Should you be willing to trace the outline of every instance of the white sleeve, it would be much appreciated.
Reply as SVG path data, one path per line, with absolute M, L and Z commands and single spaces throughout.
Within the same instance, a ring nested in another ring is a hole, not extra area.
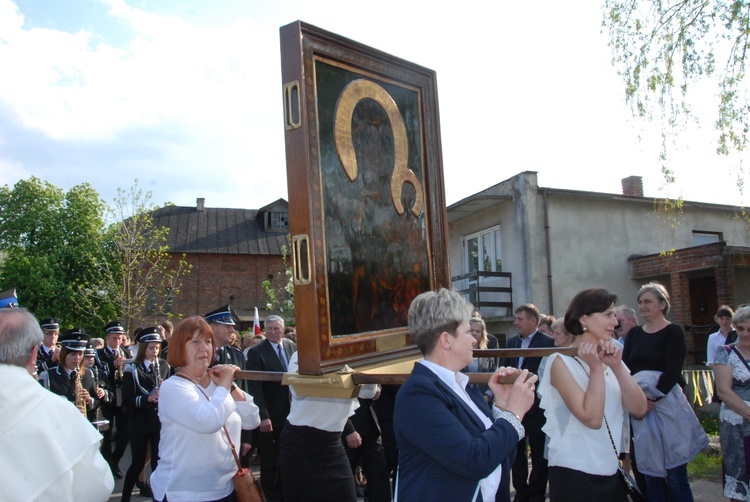
M 89 449 L 83 458 L 76 464 L 72 467 L 73 479 L 73 483 L 72 488 L 73 496 L 72 500 L 97 502 L 106 501 L 110 498 L 114 488 L 114 479 L 111 470 L 99 451 L 99 443 L 94 443 Z
M 215 387 L 209 401 L 204 397 L 192 382 L 185 381 L 184 385 L 178 378 L 174 377 L 166 381 L 160 390 L 159 403 L 159 414 L 194 432 L 208 434 L 221 430 L 230 415 L 236 408 L 235 400 L 230 397 L 226 387 Z M 174 379 L 171 385 L 166 385 Z
M 706 363 L 707 365 L 712 366 L 718 346 L 716 333 L 709 335 L 707 344 Z
M 236 409 L 242 420 L 242 429 L 249 430 L 257 428 L 260 424 L 259 409 L 254 403 L 253 398 L 251 395 L 243 391 L 245 396 L 246 401 L 235 401 Z

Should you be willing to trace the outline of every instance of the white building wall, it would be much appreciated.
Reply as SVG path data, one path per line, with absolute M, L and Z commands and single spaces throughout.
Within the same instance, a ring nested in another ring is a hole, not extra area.
M 536 172 L 524 172 L 472 196 L 512 195 L 512 200 L 500 199 L 489 207 L 449 224 L 449 244 L 451 255 L 451 276 L 466 273 L 466 249 L 463 242 L 465 236 L 497 225 L 501 226 L 503 271 L 512 272 L 513 302 L 515 306 L 531 301 L 544 313 L 562 316 L 574 294 L 587 287 L 604 287 L 619 294 L 620 302 L 633 306 L 640 281 L 633 280 L 628 258 L 635 255 L 649 255 L 665 250 L 693 247 L 693 231 L 721 232 L 728 245 L 750 247 L 750 233 L 743 219 L 735 217 L 734 207 L 686 202 L 682 210 L 669 212 L 655 211 L 653 200 L 619 195 L 538 188 Z M 494 332 L 503 332 L 510 336 L 515 331 L 509 319 L 494 320 Z M 551 281 L 548 280 L 544 193 L 546 192 L 550 255 Z M 747 296 L 748 288 L 738 281 L 739 291 Z M 552 286 L 552 307 L 549 301 L 550 282 Z

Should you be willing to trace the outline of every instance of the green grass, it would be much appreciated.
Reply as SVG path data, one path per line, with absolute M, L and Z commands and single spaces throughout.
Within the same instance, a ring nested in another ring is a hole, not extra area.
M 709 455 L 705 453 L 700 453 L 689 463 L 687 468 L 690 479 L 707 479 L 713 481 L 722 482 L 722 456 L 719 454 L 715 454 Z

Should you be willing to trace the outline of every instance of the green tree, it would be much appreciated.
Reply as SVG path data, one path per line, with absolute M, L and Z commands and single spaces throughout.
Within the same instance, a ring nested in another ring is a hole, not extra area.
M 285 320 L 285 325 L 295 326 L 295 314 L 294 291 L 293 272 L 287 261 L 288 257 L 288 249 L 283 245 L 281 249 L 285 272 L 285 278 L 283 281 L 279 280 L 274 284 L 271 280 L 267 279 L 262 282 L 261 286 L 265 293 L 267 298 L 266 309 L 278 312 L 281 317 Z
M 4 255 L 0 267 L 0 290 L 14 287 L 18 289 L 21 304 L 40 317 L 55 316 L 61 318 L 65 327 L 81 326 L 95 334 L 101 328 L 75 307 L 79 300 L 74 284 L 90 281 L 96 275 L 100 260 L 95 251 L 101 244 L 105 227 L 103 215 L 107 206 L 89 184 L 77 185 L 67 192 L 37 178 L 17 182 L 12 189 L 6 185 L 0 188 L 0 251 Z M 96 301 L 96 307 L 103 313 L 115 313 L 103 301 Z
M 744 151 L 747 145 L 750 116 L 750 105 L 747 100 L 746 66 L 750 41 L 750 3 L 744 0 L 605 0 L 604 26 L 609 32 L 614 64 L 625 85 L 625 95 L 636 116 L 661 123 L 662 138 L 661 161 L 666 182 L 674 182 L 674 172 L 669 166 L 669 152 L 674 139 L 689 120 L 699 120 L 694 104 L 706 102 L 704 81 L 716 88 L 714 125 L 717 133 L 717 153 L 724 155 Z M 738 176 L 741 191 L 744 174 L 740 164 Z
M 140 189 L 137 178 L 128 190 L 119 188 L 113 206 L 107 213 L 111 223 L 106 231 L 107 238 L 101 241 L 98 254 L 103 257 L 96 281 L 81 281 L 75 285 L 81 301 L 77 305 L 78 309 L 104 323 L 113 319 L 100 316 L 98 305 L 103 298 L 117 310 L 119 319 L 125 324 L 128 331 L 138 326 L 149 324 L 147 316 L 171 317 L 170 306 L 173 298 L 179 293 L 183 278 L 190 272 L 191 266 L 185 259 L 185 255 L 172 256 L 166 243 L 170 229 L 155 227 L 151 214 L 158 207 L 151 202 L 152 192 Z

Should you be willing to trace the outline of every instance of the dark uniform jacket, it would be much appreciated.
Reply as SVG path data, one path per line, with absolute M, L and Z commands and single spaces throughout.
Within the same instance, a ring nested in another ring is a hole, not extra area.
M 147 370 L 144 362 L 137 363 L 133 362 L 126 364 L 122 387 L 123 406 L 127 409 L 129 428 L 130 432 L 154 432 L 160 430 L 160 423 L 158 415 L 158 403 L 147 401 L 150 395 L 157 392 L 162 383 L 170 374 L 170 365 L 164 360 L 158 359 L 158 371 L 155 364 Z
M 48 353 L 42 345 L 39 345 L 37 353 L 37 357 L 36 368 L 37 374 L 41 374 L 43 371 L 47 371 L 52 368 L 58 365 L 58 362 L 52 362 L 52 358 L 51 353 Z
M 237 365 L 242 370 L 246 369 L 245 357 L 242 351 L 232 345 L 227 345 L 217 349 L 215 363 L 211 365 L 222 364 Z M 246 390 L 246 385 L 244 380 L 238 380 L 235 380 L 235 384 L 244 390 Z
M 56 394 L 64 397 L 75 405 L 76 401 L 75 386 L 75 379 L 72 372 L 69 377 L 67 372 L 58 365 L 50 370 L 43 372 L 39 375 L 39 382 L 47 389 Z M 88 391 L 92 399 L 91 403 L 87 405 L 87 412 L 96 410 L 100 404 L 96 389 L 97 385 L 91 370 L 83 368 L 81 376 L 81 386 Z
M 113 363 L 118 356 L 112 354 L 110 347 L 106 346 L 96 350 L 96 363 L 100 372 L 100 378 L 102 372 L 107 384 L 107 390 L 111 392 L 113 398 L 103 405 L 103 410 L 109 411 L 122 406 L 122 398 L 121 391 L 123 380 L 124 368 L 116 367 Z M 119 352 L 123 357 L 127 357 L 120 347 Z
M 101 408 L 114 398 L 113 392 L 108 387 L 106 377 L 96 364 L 89 370 L 93 372 L 92 373 L 97 386 L 105 391 L 104 397 L 100 399 L 100 407 L 95 410 L 89 410 L 87 414 L 89 421 L 93 422 L 101 419 L 98 415 L 101 411 Z

